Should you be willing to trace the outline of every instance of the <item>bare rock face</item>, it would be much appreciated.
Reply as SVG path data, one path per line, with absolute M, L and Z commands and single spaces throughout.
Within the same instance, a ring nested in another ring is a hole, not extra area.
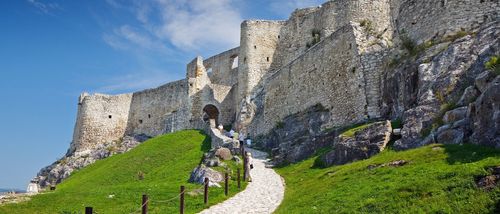
M 390 121 L 383 121 L 374 123 L 367 127 L 361 130 L 356 132 L 354 137 L 348 137 L 340 136 L 338 142 L 335 143 L 333 150 L 325 155 L 323 161 L 326 166 L 346 164 L 353 161 L 366 159 L 384 150 L 390 139 L 392 129 Z
M 470 86 L 466 88 L 462 96 L 458 102 L 457 105 L 460 106 L 466 106 L 470 103 L 476 100 L 479 95 L 479 91 L 477 90 L 475 86 Z
M 447 144 L 459 144 L 463 142 L 464 136 L 464 132 L 460 130 L 454 129 L 451 129 L 444 131 L 437 136 L 437 141 L 438 143 Z
M 384 96 L 382 100 L 383 112 L 387 118 L 401 118 L 404 124 L 401 133 L 401 139 L 394 144 L 394 148 L 400 150 L 415 148 L 432 143 L 462 143 L 470 141 L 479 144 L 500 147 L 498 120 L 499 96 L 498 88 L 492 83 L 496 77 L 490 72 L 485 72 L 484 64 L 491 56 L 499 55 L 500 51 L 499 31 L 498 30 L 499 22 L 493 22 L 486 25 L 474 35 L 464 36 L 442 47 L 436 45 L 430 48 L 416 58 L 409 60 L 386 74 L 383 90 Z M 455 106 L 460 107 L 447 112 L 443 111 Z M 473 103 L 471 110 L 470 104 Z
M 423 105 L 425 106 L 419 106 L 413 109 L 406 111 L 404 115 L 404 125 L 401 131 L 402 138 L 394 143 L 394 148 L 400 150 L 415 148 L 422 146 L 428 143 L 427 141 L 424 141 L 422 134 L 425 128 L 430 126 L 438 112 L 438 109 L 432 106 Z
M 133 137 L 127 136 L 120 140 L 101 144 L 95 149 L 82 153 L 71 153 L 62 158 L 51 165 L 41 169 L 36 178 L 39 181 L 40 187 L 45 188 L 44 187 L 60 183 L 64 179 L 70 176 L 73 171 L 80 169 L 95 162 L 95 161 L 106 158 L 115 154 L 125 153 L 148 139 L 150 137 L 143 135 L 138 135 Z
M 209 186 L 216 186 L 220 187 L 219 183 L 224 181 L 224 177 L 221 173 L 203 165 L 199 165 L 201 166 L 196 167 L 191 174 L 190 179 L 189 177 L 189 182 L 193 183 L 204 184 L 204 179 L 207 178 L 209 179 Z
M 464 119 L 466 116 L 466 115 L 468 108 L 466 107 L 461 107 L 449 111 L 445 113 L 445 114 L 443 117 L 443 122 L 446 123 L 453 123 L 460 120 Z
M 265 138 L 256 140 L 259 144 L 254 146 L 258 149 L 272 151 L 273 158 L 276 164 L 287 163 L 295 163 L 307 159 L 316 153 L 319 149 L 332 146 L 337 134 L 333 131 L 322 132 L 322 125 L 326 123 L 330 118 L 330 113 L 320 105 L 315 105 L 305 111 L 285 117 L 282 123 L 276 125 L 276 126 Z
M 471 110 L 471 115 L 473 123 L 472 127 L 473 129 L 473 133 L 471 137 L 471 142 L 477 144 L 494 147 L 496 148 L 500 148 L 500 76 L 497 76 L 494 80 L 490 82 L 484 90 L 483 94 L 478 98 L 474 104 L 474 109 Z

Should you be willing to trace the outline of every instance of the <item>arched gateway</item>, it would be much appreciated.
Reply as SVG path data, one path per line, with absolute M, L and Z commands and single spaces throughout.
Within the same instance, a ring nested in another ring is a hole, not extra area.
M 219 111 L 215 105 L 209 104 L 210 105 L 206 105 L 203 109 L 204 114 L 203 115 L 203 121 L 208 122 L 209 122 L 210 126 L 210 127 L 214 128 L 217 126 L 219 114 Z

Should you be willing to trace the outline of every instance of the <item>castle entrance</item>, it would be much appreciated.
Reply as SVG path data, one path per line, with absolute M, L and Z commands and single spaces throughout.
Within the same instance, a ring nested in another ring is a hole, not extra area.
M 216 128 L 218 122 L 219 112 L 219 111 L 216 106 L 209 104 L 210 105 L 206 105 L 203 109 L 204 114 L 203 115 L 203 120 L 211 125 L 209 127 Z

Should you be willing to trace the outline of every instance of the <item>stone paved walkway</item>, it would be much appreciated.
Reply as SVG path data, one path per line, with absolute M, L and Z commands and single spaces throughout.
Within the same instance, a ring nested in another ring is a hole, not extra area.
M 247 148 L 246 150 L 252 153 L 253 159 L 254 169 L 250 171 L 252 180 L 243 191 L 237 194 L 233 197 L 223 202 L 213 206 L 201 212 L 203 214 L 229 214 L 242 213 L 263 214 L 272 213 L 280 204 L 283 199 L 284 193 L 284 183 L 282 179 L 274 170 L 265 167 L 266 159 L 266 153 Z

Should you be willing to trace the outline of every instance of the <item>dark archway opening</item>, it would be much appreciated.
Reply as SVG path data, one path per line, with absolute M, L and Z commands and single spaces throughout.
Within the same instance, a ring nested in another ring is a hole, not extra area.
M 204 114 L 203 115 L 203 120 L 211 125 L 209 126 L 213 128 L 214 128 L 217 126 L 219 114 L 219 111 L 216 106 L 209 104 L 210 105 L 206 105 L 203 109 Z

